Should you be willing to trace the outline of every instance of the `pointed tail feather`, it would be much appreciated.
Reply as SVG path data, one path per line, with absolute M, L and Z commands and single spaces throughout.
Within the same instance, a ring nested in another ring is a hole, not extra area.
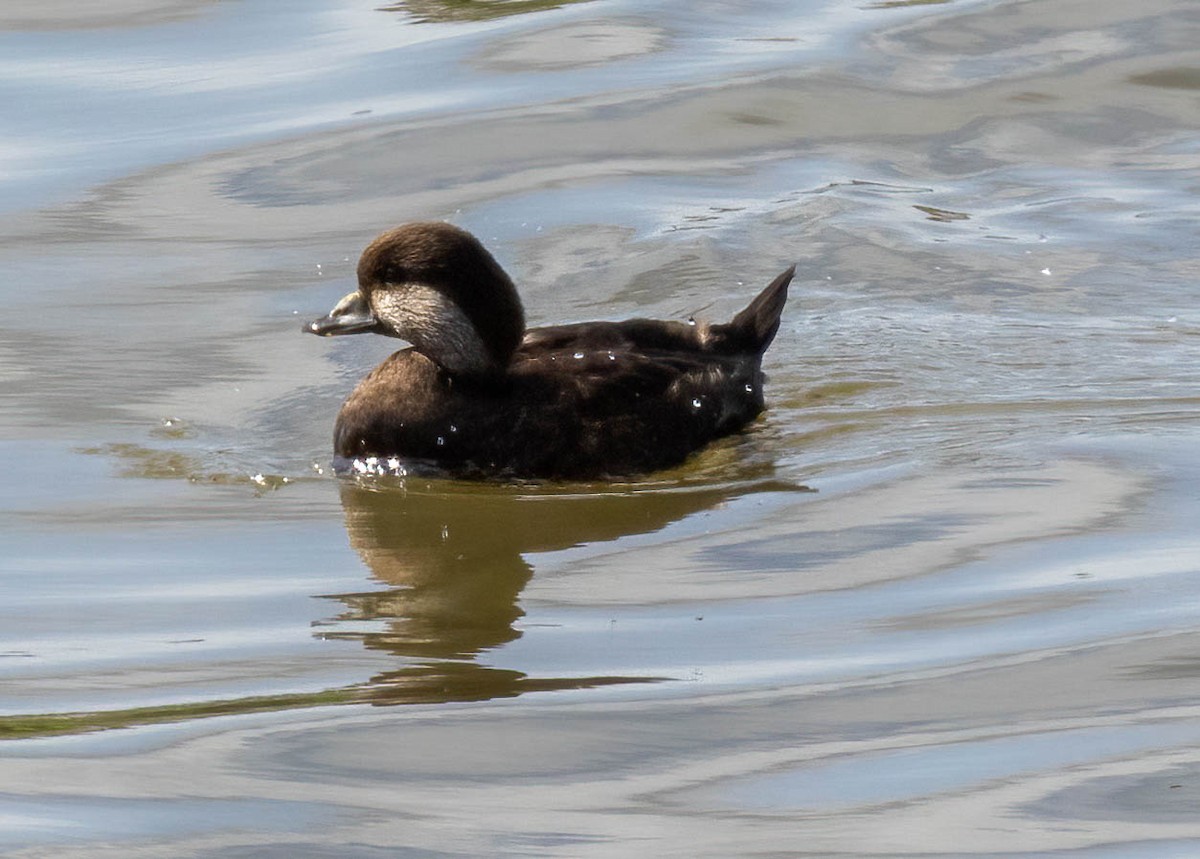
M 787 289 L 795 273 L 795 264 L 776 277 L 745 309 L 738 313 L 730 323 L 712 327 L 720 351 L 760 354 L 766 350 L 772 341 L 779 327 L 781 314 L 787 298 Z

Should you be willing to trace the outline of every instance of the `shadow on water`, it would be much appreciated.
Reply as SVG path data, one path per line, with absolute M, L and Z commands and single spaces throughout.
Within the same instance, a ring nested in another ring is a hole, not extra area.
M 464 21 L 479 21 L 553 9 L 588 0 L 403 0 L 403 2 L 390 4 L 380 7 L 380 11 L 409 13 L 418 23 Z
M 942 5 L 952 2 L 952 0 L 877 0 L 877 2 L 872 3 L 865 7 L 869 9 L 885 9 L 907 7 L 911 6 Z
M 368 649 L 391 653 L 413 663 L 375 676 L 366 684 L 368 701 L 383 704 L 439 702 L 510 697 L 529 691 L 584 688 L 621 683 L 650 682 L 668 678 L 617 676 L 533 678 L 521 672 L 484 665 L 476 658 L 522 636 L 520 594 L 534 572 L 527 555 L 657 531 L 675 521 L 713 507 L 747 491 L 745 485 L 590 492 L 565 488 L 515 489 L 511 487 L 445 484 L 413 492 L 404 486 L 345 482 L 340 490 L 350 544 L 386 590 L 328 595 L 346 606 L 319 634 L 325 638 L 360 640 Z M 779 489 L 773 481 L 764 488 Z

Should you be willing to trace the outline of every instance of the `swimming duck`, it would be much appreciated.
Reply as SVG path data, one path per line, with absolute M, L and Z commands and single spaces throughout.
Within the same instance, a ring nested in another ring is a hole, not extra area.
M 510 278 L 474 235 L 444 222 L 417 222 L 386 231 L 367 246 L 357 267 L 358 289 L 341 299 L 328 315 L 306 324 L 303 330 L 323 336 L 373 332 L 405 340 L 412 345 L 391 355 L 358 384 L 340 410 L 334 430 L 335 455 L 351 460 L 373 457 L 427 462 L 448 473 L 468 477 L 579 479 L 631 476 L 675 465 L 714 439 L 737 432 L 764 409 L 761 358 L 777 332 L 794 265 L 778 276 L 728 324 L 633 319 L 619 322 L 600 321 L 526 329 L 521 301 Z

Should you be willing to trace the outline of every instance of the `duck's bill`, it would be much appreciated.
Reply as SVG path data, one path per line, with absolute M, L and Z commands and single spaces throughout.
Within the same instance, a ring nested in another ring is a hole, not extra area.
M 364 296 L 356 290 L 342 298 L 335 306 L 328 315 L 305 324 L 301 330 L 322 336 L 331 336 L 374 332 L 379 330 L 379 321 L 372 312 Z

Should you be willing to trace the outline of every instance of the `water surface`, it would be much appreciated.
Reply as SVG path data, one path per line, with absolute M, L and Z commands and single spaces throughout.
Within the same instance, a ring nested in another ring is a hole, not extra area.
M 10 4 L 0 14 L 0 98 L 9 121 L 0 144 L 0 255 L 7 312 L 0 322 L 0 733 L 0 852 L 15 856 L 1190 856 L 1197 851 L 1198 504 L 1197 144 L 1195 122 L 1200 16 L 1185 0 L 726 3 L 626 2 L 192 3 L 133 0 L 95 11 L 64 3 Z M 519 282 L 531 324 L 632 316 L 727 318 L 787 264 L 800 265 L 784 325 L 767 358 L 769 412 L 753 428 L 670 472 L 621 485 L 481 485 L 422 478 L 358 481 L 331 475 L 329 433 L 341 398 L 393 345 L 372 337 L 318 341 L 298 329 L 352 287 L 356 255 L 379 229 L 415 218 L 445 218 L 479 234 Z

